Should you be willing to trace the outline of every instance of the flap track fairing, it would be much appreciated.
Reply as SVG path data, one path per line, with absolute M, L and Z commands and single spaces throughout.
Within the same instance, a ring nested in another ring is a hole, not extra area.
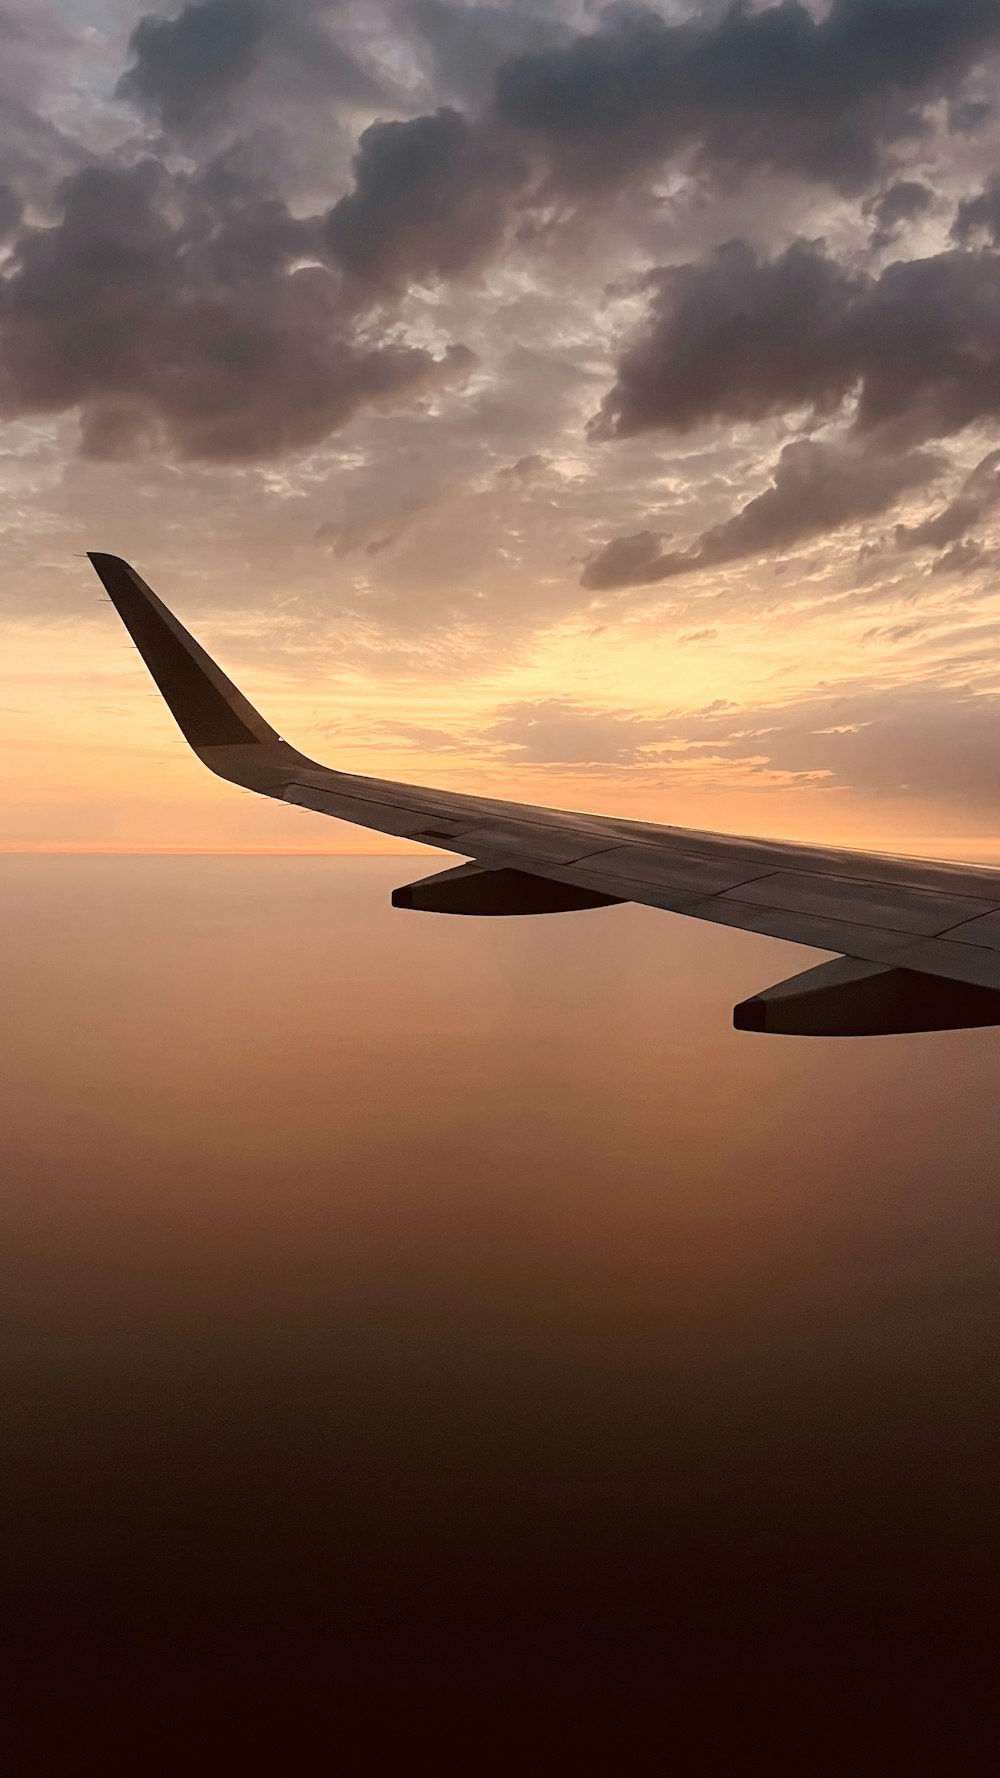
M 733 1023 L 738 1030 L 802 1036 L 853 1036 L 906 1034 L 1000 1025 L 1000 992 L 949 979 L 844 957 L 820 965 L 757 994 L 734 1008 Z
M 469 863 L 394 890 L 392 896 L 393 907 L 457 915 L 494 917 L 523 916 L 578 911 L 621 904 L 618 898 L 554 881 L 512 868 L 488 869 Z

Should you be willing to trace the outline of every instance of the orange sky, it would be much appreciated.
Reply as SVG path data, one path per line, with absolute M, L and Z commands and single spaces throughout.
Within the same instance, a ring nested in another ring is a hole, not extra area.
M 921 55 L 885 9 L 808 7 L 761 91 L 755 84 L 758 9 L 744 23 L 741 107 L 730 117 L 723 84 L 681 116 L 642 75 L 651 58 L 732 56 L 729 15 L 691 0 L 678 37 L 672 10 L 597 22 L 573 0 L 527 0 L 516 9 L 443 10 L 441 29 L 384 1 L 309 12 L 301 30 L 271 11 L 248 59 L 238 34 L 198 60 L 208 10 L 198 3 L 134 36 L 142 0 L 121 0 L 85 27 L 66 0 L 17 9 L 5 76 L 16 95 L 0 170 L 0 369 L 2 850 L 372 851 L 397 845 L 217 784 L 189 757 L 82 556 L 88 547 L 126 556 L 295 745 L 345 769 L 680 824 L 994 861 L 1000 860 L 1000 592 L 1000 397 L 1000 180 L 999 31 L 925 0 Z M 801 82 L 829 51 L 823 107 L 801 123 Z M 585 60 L 596 84 L 559 110 Z

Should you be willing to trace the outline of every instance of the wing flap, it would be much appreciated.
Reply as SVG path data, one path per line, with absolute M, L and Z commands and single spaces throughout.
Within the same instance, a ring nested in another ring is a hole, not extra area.
M 812 875 L 806 872 L 787 872 L 764 876 L 723 893 L 730 899 L 792 913 L 803 913 L 924 936 L 935 936 L 966 921 L 994 911 L 989 902 L 943 895 L 920 888 L 903 889 L 892 885 Z

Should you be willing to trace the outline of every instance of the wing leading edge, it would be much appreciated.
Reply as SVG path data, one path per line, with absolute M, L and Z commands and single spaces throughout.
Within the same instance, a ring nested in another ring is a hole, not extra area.
M 482 798 L 337 771 L 308 759 L 278 735 L 125 560 L 93 551 L 89 558 L 185 738 L 203 763 L 224 779 L 287 803 L 462 856 L 471 863 L 395 892 L 394 904 L 443 912 L 485 915 L 555 912 L 632 901 L 835 953 L 840 959 L 767 991 L 735 1009 L 740 1029 L 817 1034 L 880 1034 L 1000 1023 L 1000 870 L 706 833 Z

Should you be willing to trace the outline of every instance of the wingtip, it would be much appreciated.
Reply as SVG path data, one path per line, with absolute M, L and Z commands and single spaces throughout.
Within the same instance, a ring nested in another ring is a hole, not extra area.
M 124 558 L 107 552 L 88 550 L 86 554 L 87 558 L 99 573 L 102 566 L 112 566 L 130 569 L 131 565 Z
M 197 753 L 209 748 L 269 744 L 280 738 L 126 560 L 106 552 L 86 551 L 88 557 L 181 730 Z

